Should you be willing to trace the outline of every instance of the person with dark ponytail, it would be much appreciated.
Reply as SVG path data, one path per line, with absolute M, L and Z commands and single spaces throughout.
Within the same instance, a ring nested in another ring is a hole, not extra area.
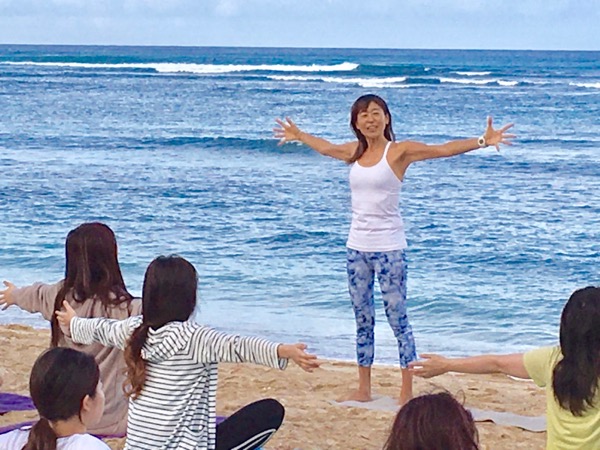
M 489 373 L 502 373 L 525 379 L 531 379 L 539 386 L 546 389 L 547 423 L 547 449 L 574 450 L 600 450 L 600 287 L 586 287 L 573 293 L 566 304 L 561 315 L 559 346 L 539 348 L 525 353 L 502 355 L 489 355 L 452 359 L 430 354 L 421 354 L 422 360 L 411 363 L 411 369 L 416 375 L 428 378 L 448 372 L 457 372 L 478 374 Z
M 405 404 L 413 395 L 412 375 L 408 369 L 408 364 L 417 358 L 416 346 L 407 312 L 407 265 L 406 252 L 407 244 L 403 222 L 400 212 L 400 193 L 406 172 L 411 164 L 424 160 L 451 157 L 489 146 L 499 149 L 501 144 L 510 145 L 513 134 L 506 134 L 512 123 L 495 130 L 492 125 L 492 117 L 488 117 L 486 129 L 479 138 L 462 139 L 434 145 L 411 141 L 396 141 L 392 125 L 392 116 L 386 102 L 380 96 L 369 94 L 358 98 L 351 107 L 350 125 L 356 139 L 342 144 L 336 144 L 303 131 L 290 119 L 276 120 L 279 126 L 273 130 L 280 143 L 299 142 L 326 156 L 341 160 L 350 165 L 349 180 L 351 191 L 352 219 L 347 241 L 346 264 L 349 294 L 356 320 L 356 351 L 358 366 L 358 388 L 340 400 L 351 400 L 367 402 L 371 400 L 371 370 L 374 360 L 374 328 L 375 324 L 374 279 L 377 274 L 386 316 L 397 340 L 402 381 L 398 403 Z
M 99 367 L 91 355 L 73 349 L 57 347 L 46 351 L 38 357 L 32 368 L 29 385 L 31 398 L 41 418 L 31 427 L 15 430 L 0 436 L 0 448 L 4 450 L 110 450 L 107 445 L 95 437 L 87 434 L 87 430 L 101 418 L 104 408 L 105 399 L 100 376 Z
M 74 341 L 86 344 L 98 342 L 104 345 L 124 349 L 127 368 L 127 391 L 130 399 L 126 445 L 125 450 L 167 449 L 250 450 L 262 446 L 276 431 L 283 421 L 284 407 L 274 399 L 264 399 L 246 406 L 216 426 L 217 366 L 219 362 L 248 362 L 285 370 L 289 358 L 309 373 L 319 366 L 316 356 L 306 353 L 304 344 L 279 344 L 255 337 L 244 337 L 223 333 L 196 323 L 193 318 L 197 302 L 197 274 L 193 265 L 183 258 L 175 256 L 161 256 L 152 261 L 145 274 L 142 296 L 143 316 L 122 320 L 78 318 L 68 302 L 64 302 L 64 310 L 56 312 L 60 325 L 69 331 Z
M 39 312 L 51 325 L 51 347 L 69 347 L 84 351 L 94 356 L 100 367 L 101 377 L 106 394 L 106 404 L 104 417 L 90 429 L 91 433 L 109 435 L 124 435 L 126 428 L 128 402 L 123 390 L 125 364 L 122 350 L 116 349 L 108 349 L 98 344 L 83 346 L 75 344 L 68 335 L 63 334 L 58 325 L 54 311 L 61 308 L 63 301 L 69 302 L 81 317 L 103 317 L 122 319 L 141 313 L 141 300 L 135 298 L 127 291 L 120 268 L 117 255 L 117 243 L 114 233 L 107 225 L 100 223 L 84 223 L 68 233 L 65 246 L 66 269 L 64 279 L 54 284 L 36 283 L 28 287 L 18 288 L 9 282 L 5 281 L 6 290 L 0 291 L 0 305 L 5 307 L 13 305 L 30 312 Z

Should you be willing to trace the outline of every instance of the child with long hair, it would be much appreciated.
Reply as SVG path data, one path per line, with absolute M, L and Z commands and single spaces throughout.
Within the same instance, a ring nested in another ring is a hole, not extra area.
M 588 287 L 573 292 L 563 310 L 560 323 L 560 345 L 536 349 L 523 353 L 504 355 L 486 355 L 473 357 L 452 359 L 430 354 L 421 354 L 423 360 L 412 363 L 411 367 L 416 375 L 428 378 L 448 372 L 455 372 L 479 374 L 490 373 L 502 373 L 525 379 L 531 379 L 539 386 L 546 389 L 547 427 L 547 449 L 576 450 L 600 450 L 600 287 Z
M 33 366 L 30 377 L 30 394 L 41 418 L 31 427 L 15 430 L 0 436 L 0 448 L 8 450 L 109 450 L 108 446 L 98 439 L 86 433 L 88 428 L 98 421 L 102 415 L 105 401 L 98 365 L 92 356 L 72 349 L 59 347 L 48 350 L 39 356 Z
M 219 362 L 249 362 L 284 370 L 290 358 L 304 370 L 311 371 L 319 365 L 315 356 L 306 353 L 304 344 L 287 345 L 274 343 L 260 338 L 231 335 L 195 323 L 192 318 L 197 302 L 197 274 L 193 265 L 183 258 L 175 256 L 155 258 L 148 268 L 145 275 L 142 294 L 143 316 L 120 321 L 107 319 L 80 319 L 67 301 L 63 310 L 56 313 L 61 326 L 70 331 L 73 341 L 87 344 L 98 342 L 107 346 L 124 349 L 127 368 L 128 393 L 130 397 L 126 449 L 243 449 L 248 450 L 260 447 L 272 436 L 283 420 L 283 406 L 274 400 L 268 399 L 248 405 L 217 426 L 216 415 L 217 367 Z
M 467 410 L 449 393 L 443 392 L 434 394 L 423 395 L 412 399 L 401 408 L 395 419 L 389 436 L 383 450 L 478 450 L 478 433 L 471 413 Z
M 67 347 L 77 349 L 93 355 L 99 365 L 106 396 L 106 405 L 103 418 L 89 430 L 95 434 L 123 435 L 126 429 L 128 403 L 123 391 L 125 365 L 122 351 L 95 344 L 83 346 L 74 343 L 71 338 L 63 333 L 58 325 L 54 312 L 62 306 L 63 301 L 67 301 L 81 317 L 107 317 L 117 319 L 123 319 L 141 313 L 141 301 L 132 297 L 125 287 L 118 260 L 116 239 L 114 233 L 107 225 L 100 223 L 84 223 L 68 233 L 65 246 L 66 266 L 64 279 L 54 284 L 36 283 L 28 287 L 18 288 L 9 282 L 5 281 L 6 290 L 0 291 L 0 306 L 14 305 L 29 312 L 38 312 L 51 323 L 51 347 Z

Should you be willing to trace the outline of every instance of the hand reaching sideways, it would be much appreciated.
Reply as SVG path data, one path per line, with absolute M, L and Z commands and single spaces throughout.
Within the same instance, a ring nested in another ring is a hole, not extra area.
M 288 358 L 295 362 L 299 367 L 308 372 L 311 372 L 322 364 L 317 360 L 317 356 L 305 352 L 307 346 L 302 343 L 297 343 L 295 344 L 280 344 L 277 349 L 279 358 Z
M 495 147 L 498 152 L 500 149 L 500 144 L 508 145 L 512 145 L 511 139 L 516 137 L 516 135 L 504 133 L 515 125 L 512 123 L 508 124 L 497 130 L 493 128 L 493 120 L 491 116 L 487 118 L 487 127 L 484 136 L 485 141 L 486 145 Z
M 302 132 L 292 120 L 288 116 L 284 119 L 286 120 L 276 119 L 276 121 L 279 127 L 273 128 L 274 137 L 280 140 L 279 141 L 278 146 L 287 143 L 285 142 L 299 141 L 301 138 Z
M 410 370 L 416 375 L 425 378 L 431 378 L 445 373 L 448 371 L 446 358 L 439 355 L 431 354 L 420 354 L 421 359 L 410 363 L 409 366 Z
M 6 289 L 0 291 L 0 307 L 3 311 L 15 303 L 14 298 L 13 300 L 12 291 L 17 287 L 9 281 L 4 281 L 3 283 L 6 287 Z

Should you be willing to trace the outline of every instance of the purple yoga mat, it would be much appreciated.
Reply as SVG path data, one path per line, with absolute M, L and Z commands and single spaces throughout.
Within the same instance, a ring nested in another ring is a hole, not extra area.
M 35 408 L 32 401 L 30 397 L 17 394 L 0 392 L 0 415 L 12 411 L 17 411 L 34 410 Z

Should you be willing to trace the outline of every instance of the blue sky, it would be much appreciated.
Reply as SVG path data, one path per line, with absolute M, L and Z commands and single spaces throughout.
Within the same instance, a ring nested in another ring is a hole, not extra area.
M 342 47 L 377 48 L 554 49 L 600 50 L 600 0 L 0 0 L 0 44 L 118 44 L 143 45 Z

